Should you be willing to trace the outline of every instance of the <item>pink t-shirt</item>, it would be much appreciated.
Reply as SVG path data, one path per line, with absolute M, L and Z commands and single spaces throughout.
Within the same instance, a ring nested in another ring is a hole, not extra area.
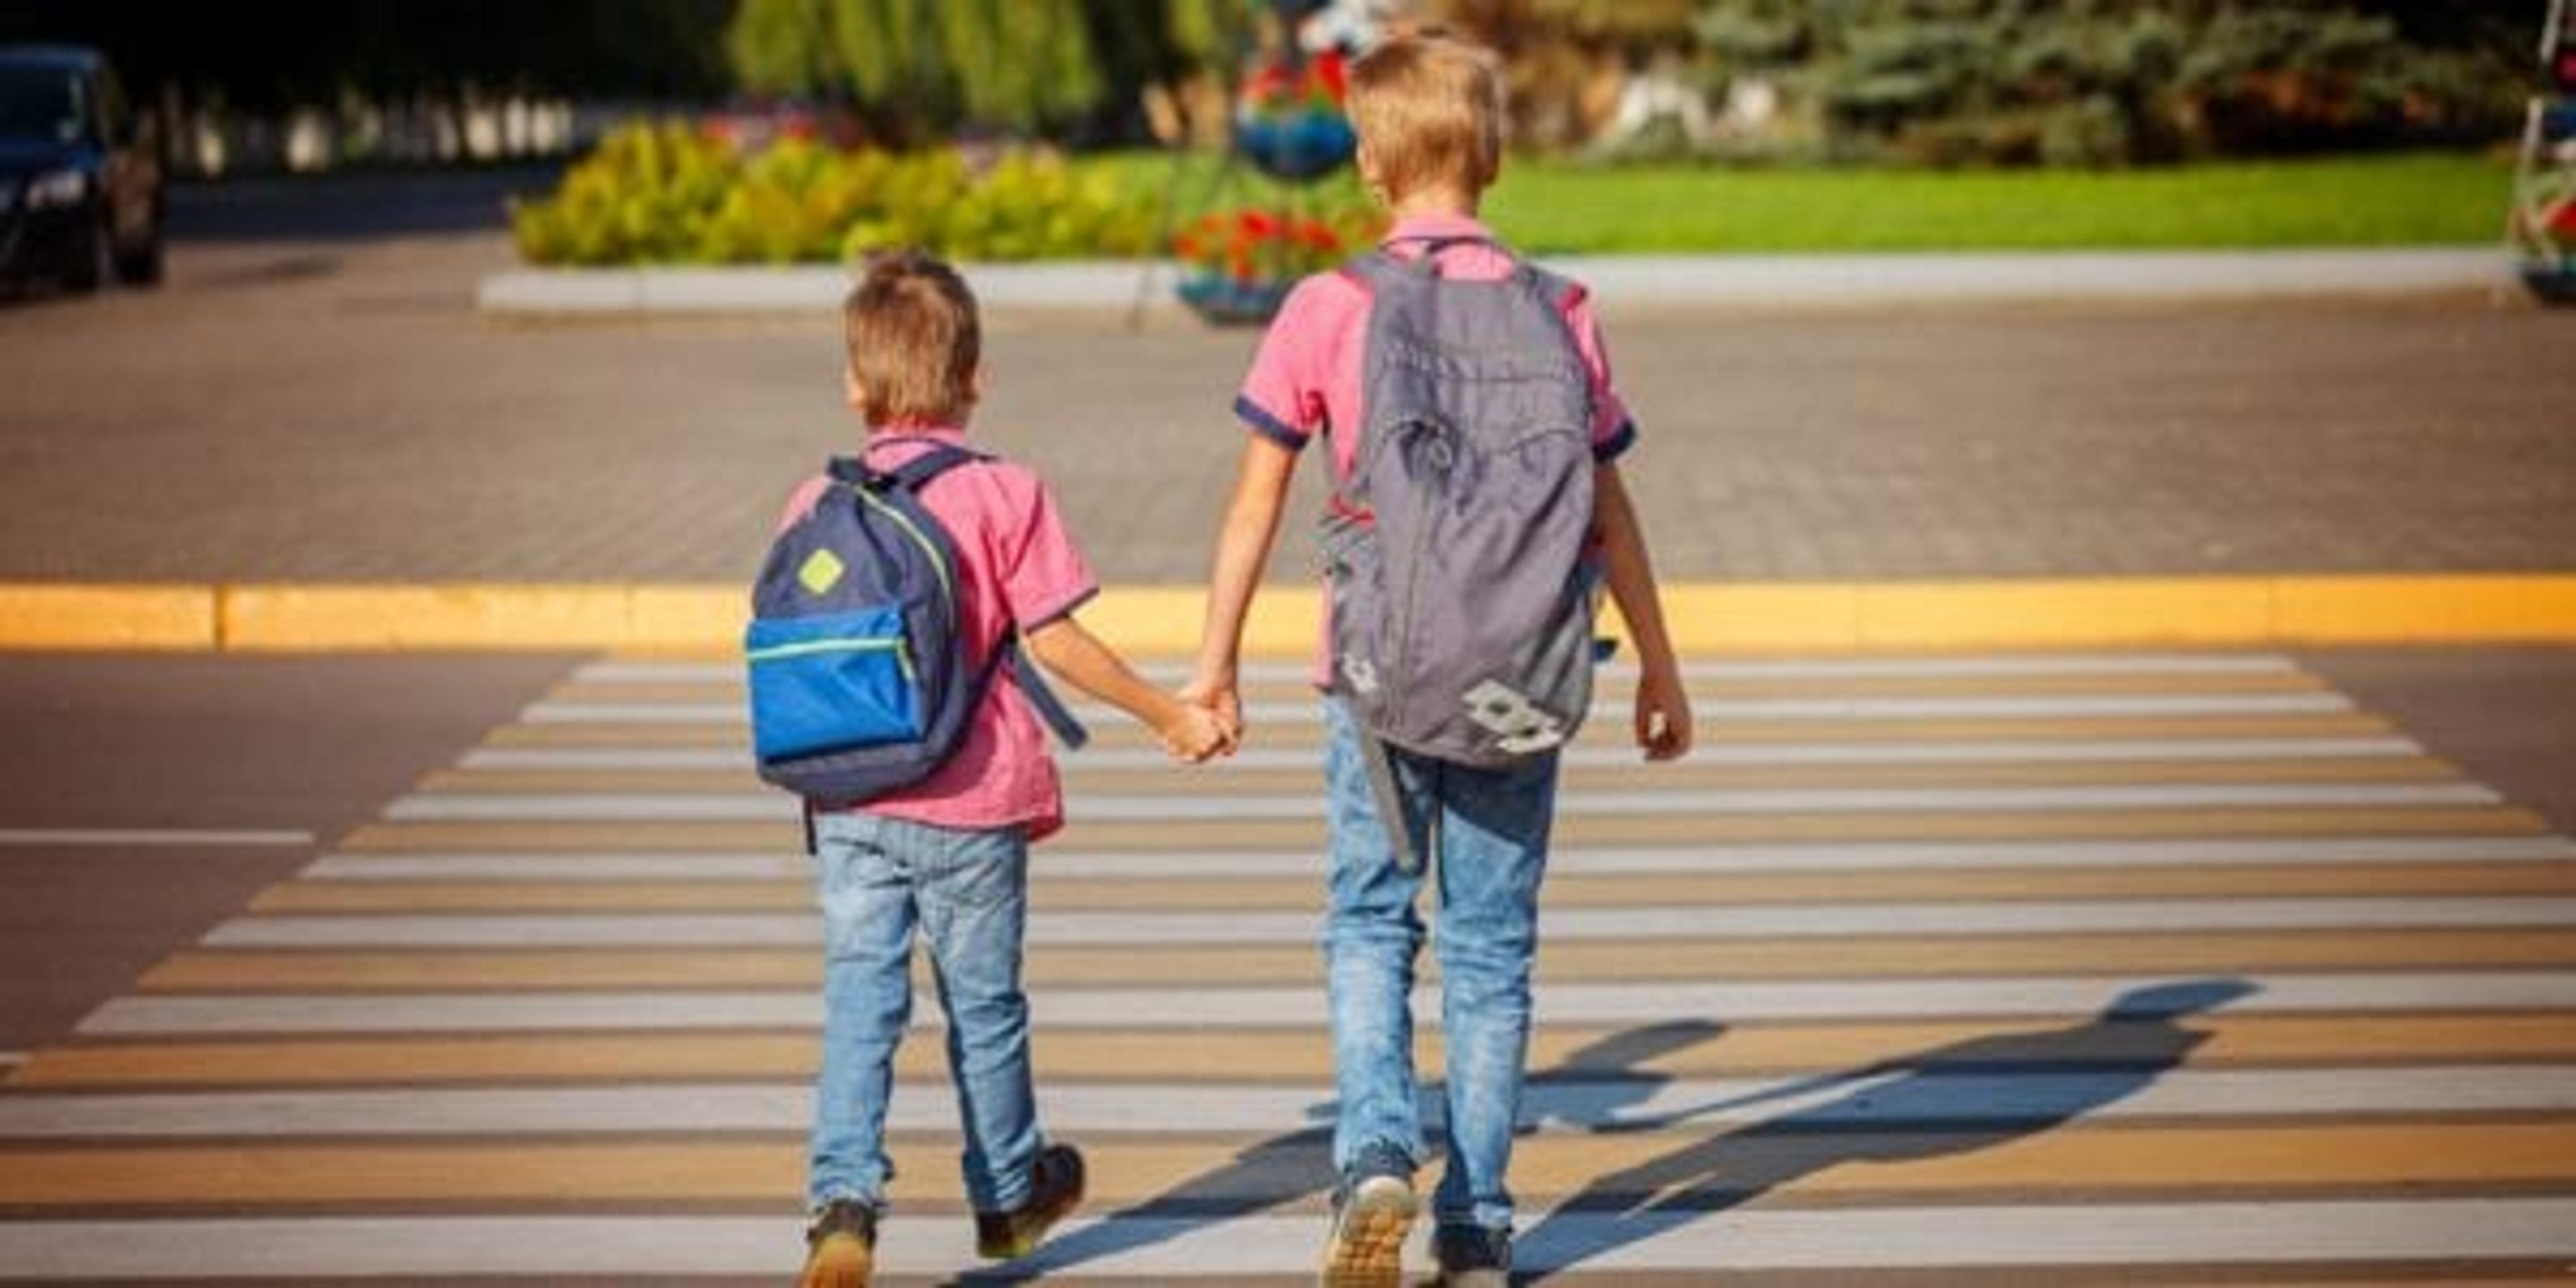
M 981 668 L 1013 626 L 1024 634 L 1072 613 L 1097 593 L 1097 581 L 1064 525 L 1048 488 L 1032 471 L 1008 460 L 957 466 L 922 488 L 921 503 L 950 533 L 958 555 L 961 636 L 970 646 L 969 666 Z M 955 754 L 927 779 L 865 805 L 866 812 L 942 827 L 977 830 L 1025 824 L 1033 842 L 1062 828 L 1063 806 L 1060 782 L 1045 742 L 1046 731 L 1009 667 L 1003 669 L 971 717 Z M 874 433 L 863 458 L 876 468 L 893 469 L 934 443 L 964 446 L 964 429 L 908 426 Z M 782 530 L 810 511 L 829 484 L 819 476 L 796 489 L 781 520 Z
M 1299 451 L 1320 431 L 1331 439 L 1336 481 L 1347 481 L 1357 459 L 1370 298 L 1367 288 L 1337 271 L 1308 276 L 1293 289 L 1263 339 L 1235 403 L 1236 413 L 1252 430 Z M 1607 351 L 1586 295 L 1578 289 L 1563 302 L 1564 315 L 1590 379 L 1594 405 L 1593 439 L 1597 458 L 1611 460 L 1632 445 L 1635 425 L 1613 387 Z M 1493 234 L 1475 219 L 1454 216 L 1408 219 L 1390 231 L 1388 247 L 1400 255 L 1418 254 L 1425 238 L 1474 238 L 1492 242 Z M 1497 280 L 1509 274 L 1514 260 L 1494 247 L 1469 243 L 1439 250 L 1441 272 L 1465 280 Z

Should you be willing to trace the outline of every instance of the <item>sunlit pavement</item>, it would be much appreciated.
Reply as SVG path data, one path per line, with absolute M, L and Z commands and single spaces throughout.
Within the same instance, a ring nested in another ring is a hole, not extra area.
M 1838 1283 L 1882 1275 L 1956 1283 L 2549 1278 L 2576 1256 L 2576 844 L 2294 660 L 2256 653 L 1698 664 L 1702 752 L 1682 767 L 1635 766 L 1608 711 L 1571 758 L 1548 901 L 1529 1126 L 1516 1162 L 1525 1266 L 1576 1283 L 1759 1272 Z M 0 1098 L 0 1274 L 35 1279 L 774 1277 L 793 1266 L 819 965 L 792 805 L 750 781 L 730 667 L 611 659 L 580 666 L 506 722 L 19 1065 Z M 1254 741 L 1231 766 L 1187 774 L 1116 724 L 1067 765 L 1075 822 L 1037 861 L 1029 955 L 1047 1124 L 1092 1154 L 1093 1214 L 1022 1271 L 1111 1282 L 1294 1279 L 1321 1233 L 1328 1070 L 1318 953 L 1317 724 L 1293 674 L 1270 671 L 1256 688 Z M 894 1117 L 899 1177 L 884 1256 L 906 1282 L 972 1265 L 935 1033 L 907 1047 Z

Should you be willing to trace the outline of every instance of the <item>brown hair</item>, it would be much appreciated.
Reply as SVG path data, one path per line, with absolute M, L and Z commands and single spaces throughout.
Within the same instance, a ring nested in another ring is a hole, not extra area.
M 1387 200 L 1397 200 L 1420 190 L 1447 185 L 1472 198 L 1492 183 L 1500 171 L 1505 89 L 1498 59 L 1486 48 L 1435 31 L 1390 37 L 1352 66 L 1348 111 L 1356 131 L 1371 153 Z
M 872 427 L 907 421 L 961 421 L 973 403 L 973 377 L 980 360 L 980 327 L 975 299 L 961 276 L 945 262 L 922 251 L 902 250 L 872 256 L 843 306 L 849 373 L 862 392 L 864 417 Z

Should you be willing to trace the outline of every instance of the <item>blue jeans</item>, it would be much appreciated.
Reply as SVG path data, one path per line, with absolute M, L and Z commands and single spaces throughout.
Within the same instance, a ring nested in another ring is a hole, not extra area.
M 916 927 L 926 942 L 947 1022 L 947 1055 L 964 1125 L 963 1173 L 969 1200 L 978 1212 L 1007 1211 L 1027 1201 L 1030 1170 L 1040 1146 L 1030 1066 L 1028 1008 L 1021 981 L 1028 848 L 1024 829 L 955 830 L 856 813 L 830 813 L 816 817 L 817 863 L 826 952 L 824 1041 L 810 1148 L 809 1202 L 816 1210 L 832 1200 L 853 1200 L 882 1210 L 892 1169 L 883 1143 L 894 1056 L 911 1014 L 910 952 Z
M 1503 770 L 1480 770 L 1395 751 L 1396 781 L 1422 871 L 1409 872 L 1399 863 L 1376 806 L 1355 725 L 1341 703 L 1328 700 L 1326 765 L 1331 871 L 1325 940 L 1339 1105 L 1333 1161 L 1345 1174 L 1364 1157 L 1392 1150 L 1418 1162 L 1426 1153 L 1415 1080 L 1410 992 L 1426 926 L 1415 902 L 1426 878 L 1437 884 L 1436 949 L 1442 972 L 1442 1018 L 1447 1050 L 1441 1147 L 1447 1163 L 1432 1206 L 1439 1223 L 1509 1230 L 1514 1210 L 1506 1181 L 1526 1062 L 1538 900 L 1553 813 L 1559 762 L 1552 753 Z

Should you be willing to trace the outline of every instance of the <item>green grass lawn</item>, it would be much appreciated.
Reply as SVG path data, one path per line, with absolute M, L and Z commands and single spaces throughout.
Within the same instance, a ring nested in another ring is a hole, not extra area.
M 1535 253 L 2270 247 L 2483 244 L 2499 238 L 2512 178 L 2504 163 L 2474 154 L 2426 153 L 2274 163 L 2234 163 L 2116 172 L 2048 171 L 1736 170 L 1690 166 L 1586 167 L 1562 162 L 1515 160 L 1488 201 L 1487 216 L 1513 242 Z M 1240 175 L 1219 180 L 1213 159 L 1198 158 L 1178 185 L 1188 207 L 1277 200 L 1278 188 Z M 1166 183 L 1173 163 L 1150 154 L 1099 159 L 1136 182 Z

